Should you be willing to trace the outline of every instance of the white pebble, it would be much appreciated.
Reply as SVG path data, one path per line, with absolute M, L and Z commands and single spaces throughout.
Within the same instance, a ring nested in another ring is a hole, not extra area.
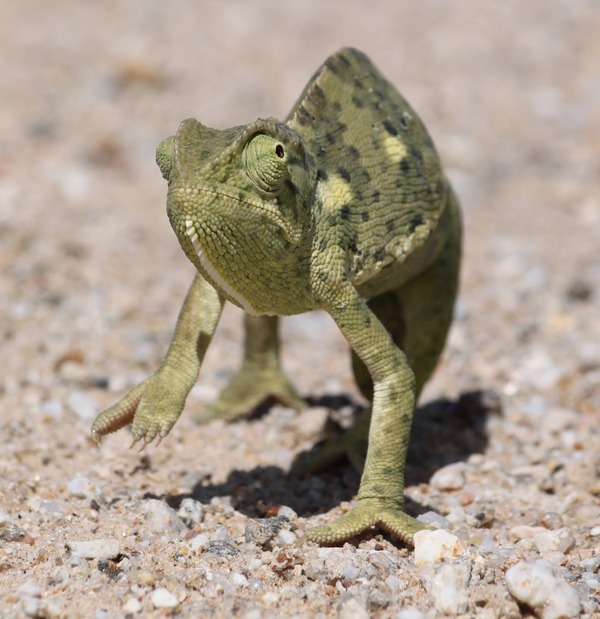
M 161 500 L 155 499 L 149 499 L 142 505 L 147 527 L 154 531 L 167 533 L 179 532 L 187 530 L 185 525 L 174 510 Z
M 370 614 L 356 598 L 352 597 L 343 601 L 339 606 L 338 619 L 370 619 Z
M 89 420 L 97 414 L 97 407 L 95 402 L 85 393 L 81 391 L 73 391 L 68 395 L 67 402 L 69 409 L 77 415 L 81 420 Z
M 580 604 L 577 591 L 566 582 L 551 564 L 543 560 L 532 562 L 521 562 L 511 567 L 505 574 L 505 581 L 508 591 L 514 598 L 532 608 L 541 619 L 559 619 L 563 617 L 573 617 L 578 615 L 580 611 Z
M 205 534 L 198 534 L 189 541 L 188 544 L 189 548 L 194 552 L 197 552 L 203 550 L 207 547 L 210 542 L 209 537 Z
M 434 526 L 436 528 L 448 529 L 452 526 L 448 519 L 433 511 L 429 511 L 420 515 L 416 518 L 421 522 Z
M 68 482 L 67 489 L 72 496 L 78 498 L 88 498 L 95 495 L 97 491 L 96 487 L 86 476 L 78 476 Z
M 138 599 L 134 598 L 129 598 L 122 608 L 124 614 L 128 615 L 129 614 L 134 614 L 139 613 L 142 609 L 142 604 Z
M 429 588 L 429 592 L 431 596 L 435 607 L 438 612 L 451 615 L 465 614 L 468 604 L 467 586 L 470 576 L 470 570 L 467 565 L 458 563 L 452 564 L 448 563 L 439 567 L 431 581 Z
M 417 532 L 414 536 L 414 546 L 415 544 L 414 557 L 415 565 L 422 565 L 456 557 L 464 553 L 464 549 L 458 537 L 447 531 L 442 529 L 436 530 L 422 530 Z
M 466 467 L 464 463 L 460 462 L 443 467 L 434 473 L 430 480 L 430 484 L 439 490 L 447 491 L 460 489 L 464 487 L 465 481 L 465 475 L 464 475 Z
M 282 506 L 278 509 L 277 516 L 285 518 L 291 522 L 292 522 L 298 519 L 298 514 L 291 508 L 287 506 Z
M 190 498 L 183 499 L 177 512 L 178 515 L 187 526 L 192 527 L 202 522 L 204 515 L 204 506 L 198 501 Z
M 282 547 L 294 545 L 297 541 L 297 536 L 292 531 L 285 529 L 281 529 L 273 539 L 273 545 Z
M 426 619 L 425 615 L 415 607 L 406 607 L 400 611 L 395 615 L 395 619 Z
M 167 589 L 159 587 L 152 592 L 151 599 L 152 604 L 156 608 L 167 608 L 171 609 L 175 608 L 179 606 L 179 602 L 177 598 L 170 592 Z
M 534 541 L 537 548 L 540 553 L 552 552 L 557 551 L 563 553 L 567 552 L 575 543 L 575 538 L 571 530 L 567 526 L 556 530 L 539 532 L 534 535 Z
M 67 542 L 67 545 L 72 552 L 80 557 L 88 559 L 101 558 L 109 558 L 117 556 L 120 552 L 120 544 L 118 540 L 113 538 L 101 538 L 99 539 L 84 541 L 73 541 Z
M 248 583 L 248 579 L 242 574 L 238 572 L 234 572 L 231 576 L 231 582 L 237 587 L 242 587 L 247 585 Z

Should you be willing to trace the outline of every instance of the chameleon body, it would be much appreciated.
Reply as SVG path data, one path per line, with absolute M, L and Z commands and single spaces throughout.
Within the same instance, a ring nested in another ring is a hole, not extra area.
M 177 134 L 159 143 L 156 160 L 168 184 L 167 214 L 183 250 L 198 270 L 179 316 L 172 343 L 159 370 L 95 420 L 92 433 L 96 440 L 132 422 L 133 439 L 147 442 L 166 436 L 181 413 L 226 300 L 246 311 L 246 346 L 242 368 L 203 417 L 237 418 L 270 396 L 298 409 L 304 404 L 280 369 L 276 317 L 322 308 L 332 316 L 353 350 L 353 369 L 360 389 L 372 400 L 372 408 L 343 439 L 317 456 L 313 469 L 346 452 L 363 473 L 355 506 L 332 524 L 313 528 L 306 537 L 319 543 L 337 543 L 377 524 L 410 544 L 414 533 L 426 526 L 403 512 L 404 466 L 417 395 L 437 364 L 451 320 L 460 263 L 461 227 L 458 202 L 442 170 L 436 150 L 422 122 L 407 102 L 360 51 L 344 48 L 327 59 L 311 79 L 284 123 L 270 118 L 224 130 L 210 129 L 192 118 L 181 122 Z

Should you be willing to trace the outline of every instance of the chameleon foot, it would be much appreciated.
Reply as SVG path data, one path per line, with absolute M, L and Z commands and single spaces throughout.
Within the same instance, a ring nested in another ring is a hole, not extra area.
M 236 374 L 214 402 L 207 406 L 199 416 L 200 421 L 207 421 L 213 419 L 221 419 L 227 421 L 231 421 L 248 414 L 265 402 L 271 399 L 293 409 L 300 410 L 306 407 L 306 403 L 297 393 L 287 378 L 279 368 L 257 368 L 250 366 L 243 366 L 241 370 Z
M 339 543 L 353 537 L 374 526 L 381 528 L 401 539 L 407 544 L 412 546 L 414 534 L 420 530 L 432 528 L 422 523 L 403 512 L 401 506 L 380 499 L 366 498 L 359 499 L 355 507 L 332 523 L 316 527 L 310 530 L 302 541 L 308 540 L 327 545 Z
M 191 386 L 183 377 L 181 373 L 175 374 L 164 368 L 145 380 L 117 403 L 99 414 L 92 426 L 92 437 L 98 444 L 104 436 L 113 432 L 131 423 L 131 428 L 134 444 L 140 440 L 147 444 L 152 442 L 156 438 L 162 439 L 167 435 L 179 417 L 184 406 L 187 395 Z

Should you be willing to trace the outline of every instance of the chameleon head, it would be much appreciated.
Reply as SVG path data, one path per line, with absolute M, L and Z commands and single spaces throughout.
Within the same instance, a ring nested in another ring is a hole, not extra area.
M 249 125 L 219 131 L 206 127 L 193 118 L 181 123 L 176 135 L 168 138 L 158 145 L 156 159 L 163 176 L 169 183 L 167 209 L 171 224 L 185 253 L 203 275 L 235 303 L 252 312 L 247 299 L 256 296 L 255 288 L 248 290 L 249 282 L 254 286 L 274 264 L 285 264 L 287 255 L 299 244 L 310 221 L 310 206 L 316 183 L 316 167 L 301 138 L 289 128 L 274 120 L 259 120 Z

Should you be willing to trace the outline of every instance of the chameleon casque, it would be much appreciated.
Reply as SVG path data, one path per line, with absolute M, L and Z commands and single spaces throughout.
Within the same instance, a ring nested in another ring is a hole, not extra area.
M 245 356 L 240 370 L 203 417 L 233 419 L 249 412 L 268 397 L 298 409 L 305 405 L 280 368 L 277 317 L 321 308 L 331 315 L 353 350 L 353 369 L 359 388 L 373 403 L 350 431 L 320 457 L 321 464 L 345 453 L 363 473 L 355 506 L 333 523 L 311 529 L 306 538 L 321 543 L 339 543 L 376 524 L 408 543 L 425 525 L 403 512 L 405 460 L 416 399 L 440 357 L 452 316 L 460 264 L 461 224 L 458 202 L 442 170 L 436 150 L 424 125 L 408 103 L 360 51 L 344 48 L 328 58 L 311 79 L 284 123 L 271 118 L 224 130 L 209 129 L 193 118 L 181 122 L 177 134 L 159 143 L 156 159 L 168 186 L 167 213 L 182 248 L 198 271 L 181 309 L 171 345 L 158 370 L 95 420 L 92 430 L 95 441 L 131 422 L 134 440 L 149 442 L 167 435 L 181 413 L 227 300 L 246 311 Z

